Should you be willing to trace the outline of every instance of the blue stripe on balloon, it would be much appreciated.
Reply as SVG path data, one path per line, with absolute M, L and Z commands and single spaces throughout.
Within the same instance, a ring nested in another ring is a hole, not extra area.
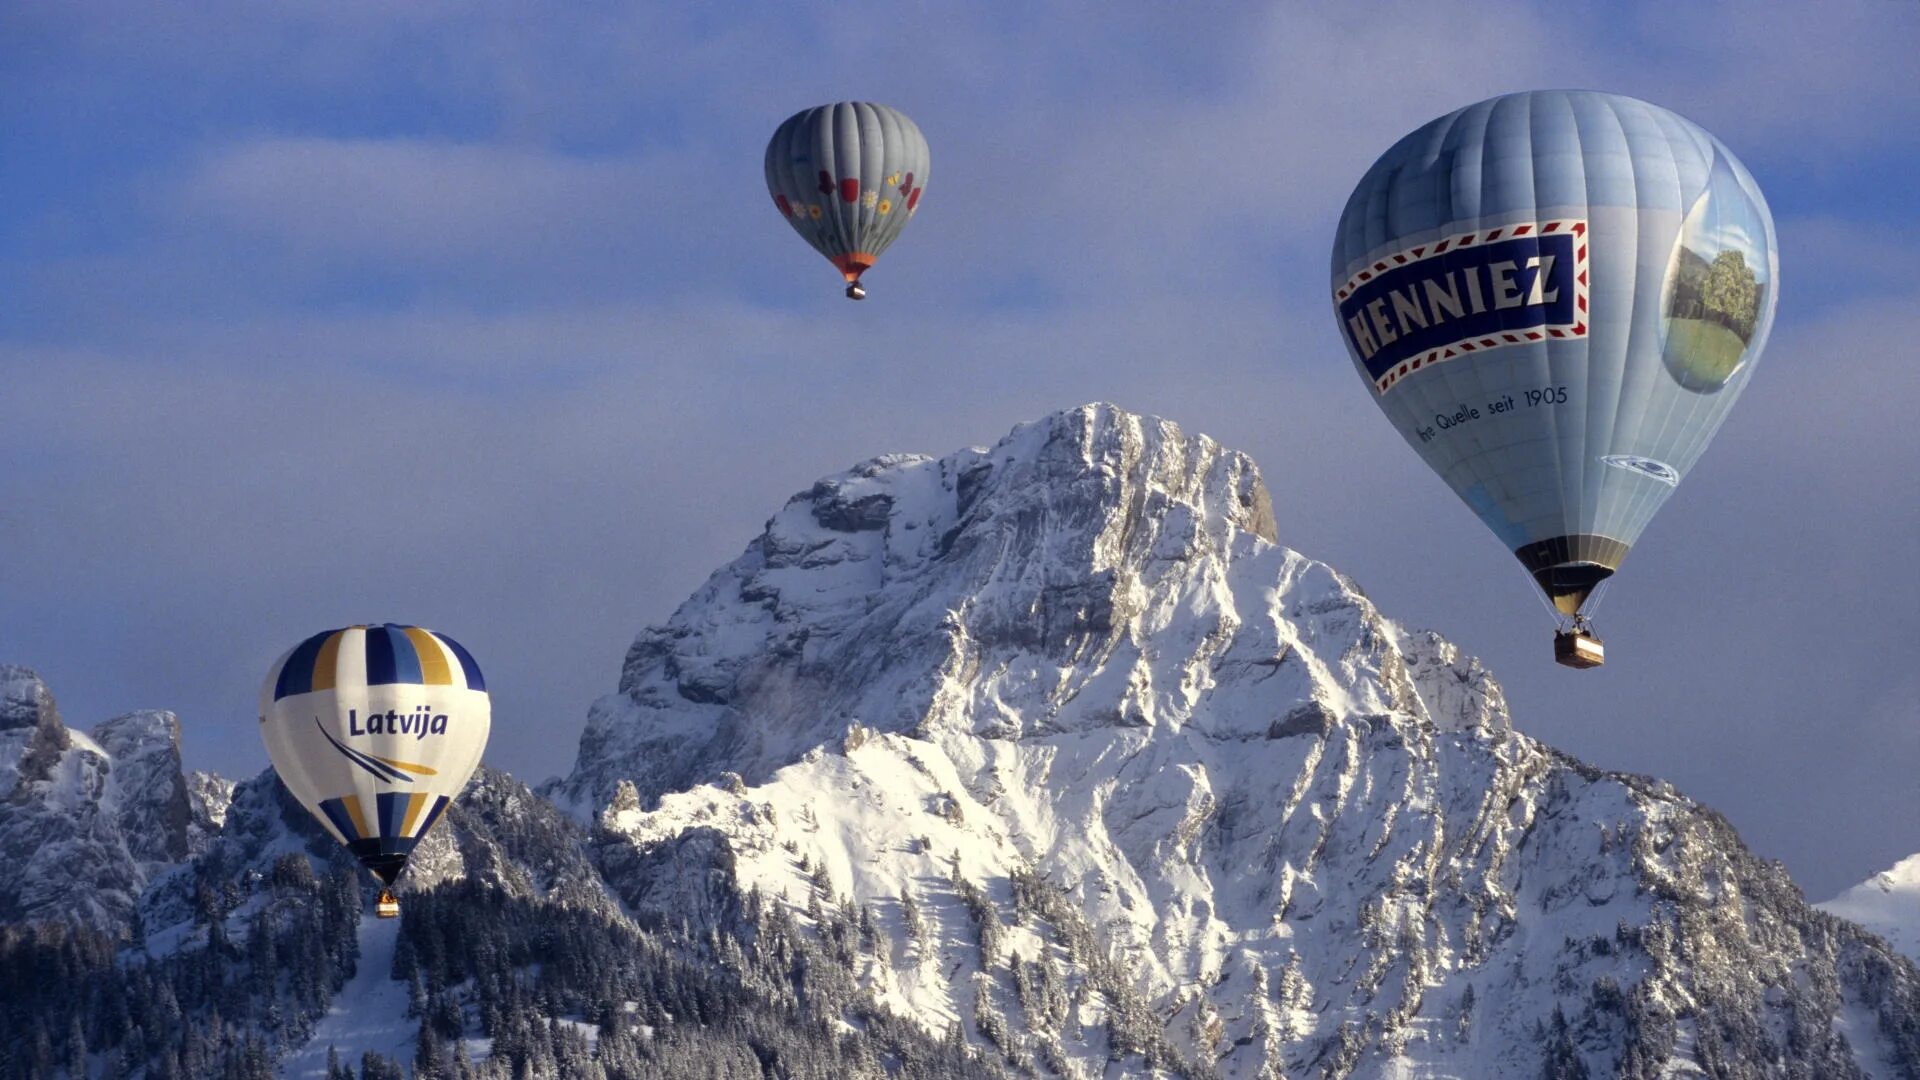
M 402 831 L 401 827 L 406 803 L 410 796 L 397 793 L 379 793 L 377 797 L 379 829 L 381 837 L 399 837 Z
M 479 667 L 471 655 L 458 643 L 451 638 L 441 634 L 434 635 L 450 649 L 459 661 L 465 676 L 467 689 L 485 691 L 485 684 Z
M 370 686 L 392 684 L 398 681 L 395 651 L 391 633 L 385 626 L 369 627 L 365 633 L 366 684 Z
M 420 659 L 412 640 L 406 635 L 404 627 L 389 623 L 381 628 L 387 636 L 394 658 L 394 678 L 390 681 L 408 684 L 423 684 L 424 680 Z
M 292 653 L 283 667 L 277 682 L 274 696 L 276 701 L 286 697 L 310 692 L 317 655 L 326 639 L 334 632 L 330 630 L 313 636 L 302 642 Z
M 415 832 L 415 837 L 424 837 L 450 802 L 449 798 L 445 796 L 436 796 L 434 802 Z
M 350 841 L 360 839 L 351 819 L 344 809 L 342 798 L 335 798 L 322 801 L 319 806 L 339 833 Z

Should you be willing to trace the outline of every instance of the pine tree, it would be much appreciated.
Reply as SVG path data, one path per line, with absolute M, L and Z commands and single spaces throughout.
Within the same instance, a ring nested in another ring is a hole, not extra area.
M 916 946 L 924 946 L 926 929 L 919 906 L 912 894 L 910 887 L 903 884 L 899 900 L 904 930 L 910 943 Z
M 1584 1060 L 1572 1039 L 1569 1025 L 1561 1008 L 1557 1004 L 1552 1017 L 1551 1031 L 1541 1030 L 1548 1043 L 1541 1070 L 1542 1080 L 1588 1080 L 1589 1073 Z M 1710 1033 L 1713 1028 L 1702 1028 L 1702 1035 Z M 1709 1073 L 1718 1073 L 1710 1067 Z
M 54 1067 L 55 1056 L 52 1041 L 43 1022 L 36 1024 L 32 1053 L 29 1063 L 29 1080 L 44 1080 L 51 1077 Z
M 421 1080 L 444 1080 L 445 1075 L 443 1058 L 438 1040 L 431 1024 L 423 1021 L 419 1026 L 416 1037 L 416 1050 L 414 1062 L 415 1076 Z
M 1471 1036 L 1475 1005 L 1475 992 L 1473 984 L 1468 983 L 1456 1005 L 1454 1021 L 1456 1042 L 1466 1043 Z
M 80 1016 L 76 1013 L 70 1019 L 66 1040 L 65 1055 L 67 1072 L 70 1077 L 82 1078 L 87 1076 L 87 1063 L 88 1053 L 85 1035 Z

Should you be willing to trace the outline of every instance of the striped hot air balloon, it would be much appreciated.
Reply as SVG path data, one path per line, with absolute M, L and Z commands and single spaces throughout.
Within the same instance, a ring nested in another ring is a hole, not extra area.
M 274 664 L 261 689 L 259 708 L 262 735 L 276 773 L 295 798 L 384 883 L 379 912 L 385 917 L 398 913 L 390 888 L 417 844 L 463 788 L 480 761 L 490 731 L 490 704 L 481 672 L 471 655 L 453 639 L 426 629 L 389 623 L 328 630 L 303 641 Z
M 1565 621 L 1562 644 L 1572 644 L 1596 587 L 1616 571 L 1652 517 L 1685 478 L 1749 381 L 1772 323 L 1777 287 L 1776 235 L 1765 201 L 1749 172 L 1723 143 L 1691 122 L 1656 105 L 1604 92 L 1553 91 L 1510 94 L 1452 112 L 1403 137 L 1372 166 L 1349 197 L 1332 245 L 1332 301 L 1353 363 L 1376 403 L 1404 438 L 1518 558 Z M 1590 653 L 1561 656 L 1576 667 L 1598 663 L 1597 641 Z
M 802 110 L 780 125 L 767 146 L 764 175 L 775 207 L 801 237 L 843 273 L 848 298 L 864 299 L 860 277 L 898 236 L 916 212 L 930 172 L 929 149 L 914 121 L 888 106 L 864 102 L 844 102 Z

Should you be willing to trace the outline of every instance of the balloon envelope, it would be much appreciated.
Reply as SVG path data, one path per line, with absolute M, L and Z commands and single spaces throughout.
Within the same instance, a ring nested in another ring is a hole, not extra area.
M 767 146 L 764 173 L 776 209 L 803 239 L 840 269 L 853 295 L 861 274 L 892 244 L 916 211 L 931 169 L 927 142 L 911 119 L 887 106 L 864 102 L 845 102 L 802 110 L 780 125 Z
M 1596 92 L 1552 91 L 1505 95 L 1443 116 L 1400 140 L 1375 163 L 1352 193 L 1340 221 L 1332 252 L 1332 301 L 1354 365 L 1396 430 L 1520 559 L 1559 610 L 1572 615 L 1636 542 L 1653 514 L 1682 482 L 1748 382 L 1771 325 L 1777 287 L 1775 227 L 1749 172 L 1719 140 L 1673 112 L 1634 99 Z
M 309 638 L 283 656 L 270 671 L 260 692 L 260 727 L 274 768 L 292 795 L 368 868 L 390 886 L 416 845 L 461 790 L 479 763 L 490 729 L 490 704 L 481 671 L 469 653 L 451 638 L 421 628 L 390 624 L 334 629 Z

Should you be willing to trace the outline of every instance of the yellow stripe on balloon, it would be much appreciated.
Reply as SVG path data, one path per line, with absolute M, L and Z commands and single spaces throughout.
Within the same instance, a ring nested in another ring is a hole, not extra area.
M 445 651 L 429 632 L 418 627 L 407 626 L 404 631 L 418 654 L 423 683 L 427 685 L 450 685 L 453 680 Z
M 381 762 L 400 770 L 422 776 L 438 776 L 437 770 L 426 765 L 381 757 L 374 755 L 367 755 Z
M 315 660 L 310 691 L 328 690 L 335 688 L 339 646 L 345 630 L 333 632 L 323 644 Z
M 357 793 L 344 796 L 341 800 L 357 833 L 356 839 L 366 839 L 378 835 L 368 830 Z
M 401 837 L 409 837 L 413 836 L 417 822 L 430 797 L 426 792 L 410 794 L 403 821 L 401 831 Z

